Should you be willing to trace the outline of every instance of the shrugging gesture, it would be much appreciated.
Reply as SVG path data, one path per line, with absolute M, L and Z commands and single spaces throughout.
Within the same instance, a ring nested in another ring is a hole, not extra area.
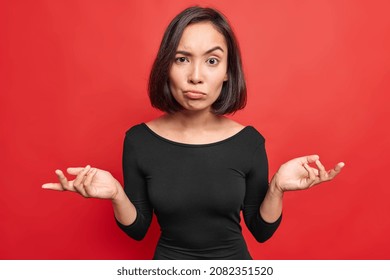
M 336 164 L 334 168 L 327 171 L 320 161 L 318 155 L 310 155 L 293 159 L 282 164 L 271 180 L 267 194 L 263 202 L 260 207 L 260 216 L 266 221 L 271 223 L 276 221 L 280 216 L 282 212 L 282 201 L 284 192 L 288 191 L 301 190 L 307 189 L 320 183 L 332 180 L 335 176 L 339 174 L 341 170 L 344 166 L 343 162 Z M 315 164 L 317 168 L 309 166 L 311 164 Z
M 281 192 L 307 189 L 315 185 L 328 181 L 332 180 L 337 174 L 339 174 L 344 164 L 343 162 L 336 164 L 334 168 L 330 170 L 326 171 L 325 168 L 320 161 L 318 155 L 311 155 L 293 159 L 281 165 L 279 169 L 275 174 L 273 178 L 272 183 Z M 308 164 L 313 164 L 314 163 L 317 168 L 312 167 Z
M 82 196 L 88 198 L 95 198 L 111 200 L 115 216 L 118 221 L 124 225 L 129 225 L 133 223 L 137 214 L 134 206 L 126 195 L 120 183 L 112 176 L 110 172 L 96 168 L 92 168 L 88 165 L 84 168 L 80 167 L 67 169 L 68 174 L 76 176 L 74 180 L 69 181 L 61 170 L 56 170 L 55 172 L 60 183 L 47 183 L 42 185 L 42 188 L 59 191 L 70 191 L 78 193 Z
M 61 170 L 56 170 L 55 172 L 58 178 L 59 183 L 48 183 L 41 186 L 45 189 L 48 189 L 60 191 L 70 191 L 78 193 L 84 197 L 89 198 L 111 199 L 111 200 L 115 199 L 118 194 L 120 186 L 119 182 L 107 171 L 95 168 L 91 168 L 88 164 L 85 168 L 80 167 L 74 168 L 68 168 L 67 171 L 68 174 L 76 176 L 74 180 L 69 181 Z

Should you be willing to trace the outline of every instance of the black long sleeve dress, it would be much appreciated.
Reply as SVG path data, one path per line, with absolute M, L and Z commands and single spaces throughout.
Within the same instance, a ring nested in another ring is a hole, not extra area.
M 268 163 L 262 135 L 252 126 L 247 126 L 235 135 L 224 140 L 209 144 L 183 144 L 166 139 L 153 132 L 145 123 L 133 127 L 127 131 L 124 143 L 123 162 L 124 185 L 126 194 L 137 209 L 137 216 L 133 224 L 126 226 L 117 222 L 120 228 L 132 238 L 139 240 L 143 238 L 150 224 L 154 210 L 161 228 L 161 234 L 153 259 L 251 259 L 240 227 L 240 211 L 242 210 L 245 223 L 257 241 L 263 242 L 270 238 L 279 226 L 281 217 L 274 223 L 267 223 L 259 216 L 259 207 L 265 196 L 268 188 Z

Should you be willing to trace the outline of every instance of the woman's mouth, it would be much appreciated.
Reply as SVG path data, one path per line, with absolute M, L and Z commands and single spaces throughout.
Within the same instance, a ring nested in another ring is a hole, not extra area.
M 203 98 L 206 94 L 203 92 L 195 90 L 187 90 L 185 91 L 184 92 L 184 96 L 190 99 L 199 99 Z

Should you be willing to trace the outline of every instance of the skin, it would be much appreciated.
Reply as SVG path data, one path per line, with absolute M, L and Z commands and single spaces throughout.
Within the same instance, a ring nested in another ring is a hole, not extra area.
M 205 111 L 209 113 L 211 105 L 216 101 L 220 94 L 223 82 L 227 80 L 227 69 L 228 51 L 224 37 L 209 23 L 200 23 L 188 26 L 185 30 L 179 43 L 174 62 L 171 67 L 169 75 L 170 79 L 169 81 L 171 93 L 178 102 L 186 111 L 199 112 Z
M 219 141 L 227 138 L 239 132 L 244 126 L 226 118 L 217 116 L 211 111 L 212 104 L 216 101 L 220 94 L 223 84 L 227 79 L 228 50 L 224 36 L 218 32 L 212 24 L 207 22 L 204 22 L 190 25 L 185 29 L 177 49 L 175 59 L 170 69 L 169 76 L 169 83 L 172 95 L 183 108 L 180 112 L 166 115 L 147 123 L 150 128 L 162 137 L 178 142 L 190 144 L 204 144 Z
M 173 141 L 190 144 L 203 144 L 215 142 L 228 138 L 242 130 L 244 126 L 227 118 L 213 114 L 211 107 L 219 95 L 223 84 L 227 79 L 227 65 L 228 51 L 224 37 L 214 27 L 211 23 L 203 22 L 190 25 L 184 31 L 177 50 L 176 56 L 169 73 L 170 81 L 170 88 L 173 96 L 184 109 L 173 114 L 166 114 L 145 124 L 152 130 L 161 136 Z M 337 163 L 333 169 L 326 170 L 320 161 L 318 155 L 310 155 L 290 160 L 282 165 L 272 178 L 265 198 L 259 209 L 261 217 L 267 222 L 271 223 L 276 221 L 282 213 L 283 194 L 288 191 L 304 190 L 333 179 L 338 175 L 344 166 L 343 162 Z M 107 171 L 92 167 L 88 165 L 86 167 L 68 168 L 67 173 L 76 177 L 69 181 L 61 170 L 55 170 L 59 182 L 43 184 L 42 188 L 60 191 L 70 191 L 78 193 L 84 197 L 91 198 L 107 199 L 111 200 L 116 218 L 124 225 L 130 225 L 135 221 L 137 213 L 134 206 L 126 195 L 120 183 Z

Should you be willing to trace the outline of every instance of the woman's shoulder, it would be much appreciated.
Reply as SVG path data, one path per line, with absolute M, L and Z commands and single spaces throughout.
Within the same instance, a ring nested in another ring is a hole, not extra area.
M 159 129 L 164 129 L 166 126 L 167 121 L 166 120 L 165 115 L 161 116 L 143 123 L 141 125 L 145 126 L 153 131 L 159 131 Z
M 234 135 L 234 132 L 238 133 L 242 132 L 246 132 L 247 135 L 251 135 L 257 138 L 260 138 L 264 140 L 264 138 L 263 136 L 253 125 L 249 124 L 245 124 L 245 125 L 236 121 L 230 119 L 226 119 L 228 120 L 227 126 L 233 133 Z
M 144 141 L 141 139 L 144 139 L 147 134 L 147 131 L 145 123 L 140 123 L 133 125 L 130 128 L 129 127 L 125 133 L 125 136 L 126 140 L 137 140 Z
M 157 134 L 162 130 L 163 132 L 166 126 L 162 117 L 159 117 L 154 119 L 136 124 L 130 127 L 126 132 L 126 138 L 144 139 L 146 137 Z
M 219 142 L 228 139 L 237 139 L 249 145 L 260 142 L 264 143 L 265 139 L 261 133 L 252 125 L 245 125 L 229 118 L 223 117 L 220 121 L 214 128 L 212 131 L 215 136 L 210 141 L 210 143 Z M 142 143 L 148 139 L 151 135 L 156 136 L 157 134 L 160 138 L 173 140 L 171 141 L 181 142 L 167 132 L 175 131 L 169 123 L 162 118 L 157 118 L 152 120 L 134 125 L 127 130 L 126 135 L 126 139 Z
M 245 128 L 246 126 L 234 120 L 228 118 L 224 118 L 222 123 L 225 129 L 229 129 L 234 131 L 239 131 Z

